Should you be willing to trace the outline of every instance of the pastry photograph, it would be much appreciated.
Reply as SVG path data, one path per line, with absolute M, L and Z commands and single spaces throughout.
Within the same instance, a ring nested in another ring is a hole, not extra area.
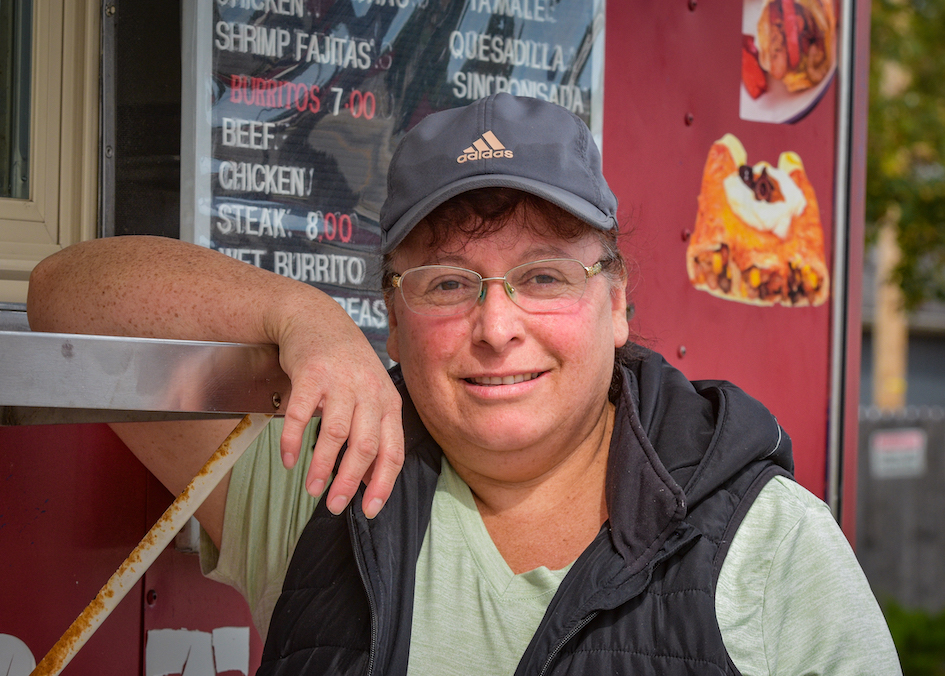
M 820 306 L 828 299 L 830 282 L 824 251 L 824 235 L 816 196 L 799 155 L 789 151 L 780 153 L 776 166 L 762 160 L 750 166 L 744 145 L 733 134 L 726 134 L 711 146 L 706 163 L 699 196 L 696 222 L 687 247 L 686 263 L 689 279 L 694 287 L 723 299 L 763 306 L 781 305 L 791 307 Z

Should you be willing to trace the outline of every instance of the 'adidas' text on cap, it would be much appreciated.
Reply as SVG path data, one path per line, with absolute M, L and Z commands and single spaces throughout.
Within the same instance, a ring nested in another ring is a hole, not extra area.
M 479 100 L 467 106 L 431 114 L 405 135 L 394 154 L 389 168 L 387 197 L 380 215 L 382 254 L 392 251 L 421 219 L 442 203 L 463 192 L 485 187 L 504 187 L 518 189 L 548 200 L 600 230 L 616 229 L 616 199 L 602 175 L 600 155 L 584 122 L 563 107 L 536 99 L 500 93 Z
M 507 149 L 490 130 L 485 133 L 469 147 L 464 150 L 462 155 L 457 158 L 457 162 L 460 163 L 482 159 L 497 158 L 506 158 L 511 159 L 513 155 L 512 151 Z

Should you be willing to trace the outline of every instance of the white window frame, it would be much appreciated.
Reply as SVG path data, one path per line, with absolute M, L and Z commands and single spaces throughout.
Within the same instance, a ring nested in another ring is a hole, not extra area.
M 25 303 L 29 274 L 39 261 L 69 244 L 94 237 L 97 230 L 98 184 L 100 28 L 101 3 L 92 0 L 35 0 L 33 4 L 29 165 L 29 199 L 0 199 L 0 303 Z

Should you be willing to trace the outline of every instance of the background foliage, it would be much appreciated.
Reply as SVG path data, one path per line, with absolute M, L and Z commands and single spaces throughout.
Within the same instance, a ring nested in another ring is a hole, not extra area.
M 894 276 L 903 291 L 907 309 L 913 309 L 923 301 L 931 299 L 945 301 L 945 0 L 872 0 L 871 49 L 866 215 L 868 241 L 875 240 L 877 229 L 884 219 L 897 224 L 902 257 Z
M 908 610 L 891 601 L 883 604 L 883 610 L 902 664 L 903 676 L 945 676 L 945 613 L 930 614 L 922 610 Z

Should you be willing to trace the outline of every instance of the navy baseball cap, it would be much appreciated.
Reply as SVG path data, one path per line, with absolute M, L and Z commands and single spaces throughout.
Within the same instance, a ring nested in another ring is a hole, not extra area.
M 388 170 L 387 197 L 380 213 L 381 253 L 389 253 L 405 238 L 416 224 L 442 203 L 463 192 L 486 187 L 507 187 L 531 193 L 556 205 L 599 230 L 617 229 L 617 201 L 602 175 L 600 154 L 585 122 L 559 105 L 532 98 L 498 93 L 465 106 L 430 114 L 406 134 L 397 147 Z

